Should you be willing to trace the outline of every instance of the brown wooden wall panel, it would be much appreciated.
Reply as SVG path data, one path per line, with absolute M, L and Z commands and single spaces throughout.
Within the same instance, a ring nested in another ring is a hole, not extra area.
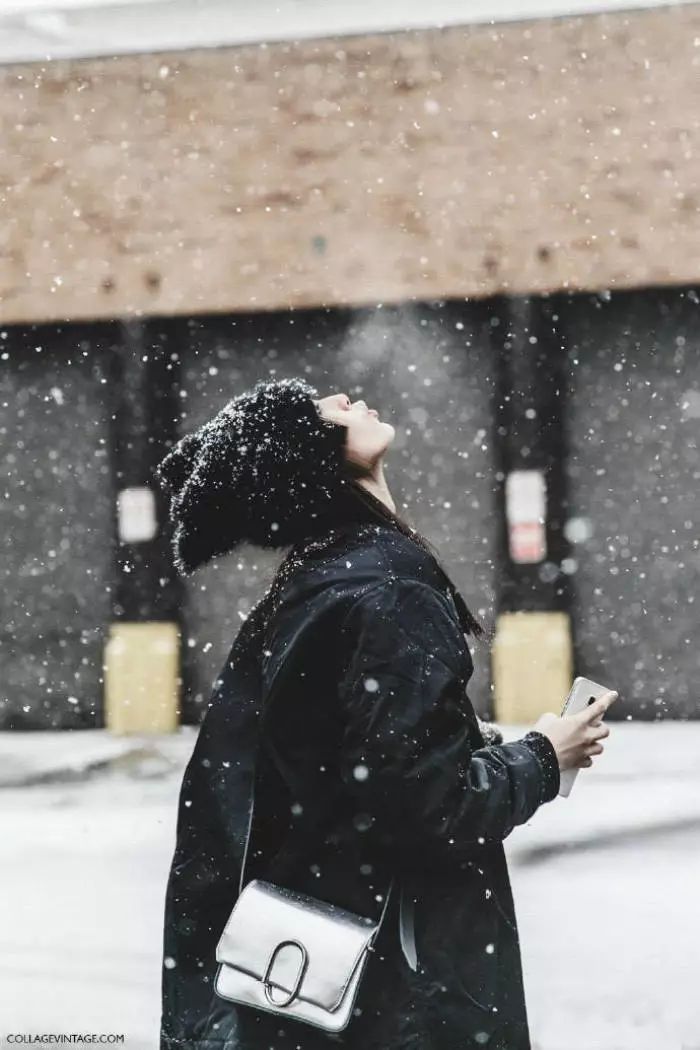
M 138 56 L 2 68 L 0 72 L 0 321 L 271 309 L 329 303 L 337 304 L 696 282 L 700 277 L 700 4 L 575 18 Z

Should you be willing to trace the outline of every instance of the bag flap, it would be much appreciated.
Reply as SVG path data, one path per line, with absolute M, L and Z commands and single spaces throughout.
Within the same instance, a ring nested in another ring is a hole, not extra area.
M 375 920 L 357 915 L 339 907 L 260 880 L 253 880 L 245 886 L 236 903 L 216 948 L 216 961 L 233 967 L 262 981 L 273 958 L 269 979 L 273 997 L 283 1001 L 297 987 L 301 969 L 305 966 L 298 991 L 298 998 L 333 1011 L 340 1003 L 350 980 L 377 927 Z M 294 942 L 280 947 L 281 942 Z

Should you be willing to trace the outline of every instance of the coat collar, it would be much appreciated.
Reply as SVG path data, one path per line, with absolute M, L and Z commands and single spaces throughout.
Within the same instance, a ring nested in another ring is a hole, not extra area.
M 466 603 L 451 579 L 432 554 L 392 525 L 357 523 L 337 528 L 327 542 L 319 544 L 317 556 L 311 549 L 311 557 L 304 561 L 304 571 L 293 575 L 288 586 L 286 597 L 295 600 L 300 597 L 299 588 L 304 592 L 303 597 L 308 600 L 316 591 L 326 590 L 330 584 L 345 589 L 356 590 L 380 581 L 390 575 L 418 580 L 432 586 L 448 598 L 464 634 L 470 633 L 470 629 Z

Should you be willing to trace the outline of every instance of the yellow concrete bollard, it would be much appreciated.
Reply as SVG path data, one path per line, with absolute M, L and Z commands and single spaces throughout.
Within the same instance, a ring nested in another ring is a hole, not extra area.
M 535 721 L 545 710 L 559 714 L 573 681 L 573 651 L 569 614 L 559 611 L 517 611 L 500 614 L 497 618 L 495 637 L 492 646 L 492 674 L 494 686 L 494 720 L 505 723 L 526 724 Z
M 180 633 L 177 623 L 147 621 L 138 623 L 120 622 L 112 623 L 105 647 L 104 666 L 105 725 L 112 733 L 119 735 L 175 732 L 178 728 L 180 711 Z

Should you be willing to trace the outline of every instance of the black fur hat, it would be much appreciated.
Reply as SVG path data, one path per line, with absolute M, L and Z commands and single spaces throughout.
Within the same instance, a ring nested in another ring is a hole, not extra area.
M 260 381 L 251 390 L 232 399 L 209 421 L 182 438 L 155 468 L 156 479 L 171 493 L 170 513 L 174 528 L 172 541 L 175 566 L 181 575 L 187 576 L 215 556 L 227 553 L 244 541 L 266 548 L 278 548 L 299 542 L 321 530 L 333 504 L 348 483 L 344 455 L 346 427 L 322 419 L 314 403 L 318 390 L 301 378 Z

